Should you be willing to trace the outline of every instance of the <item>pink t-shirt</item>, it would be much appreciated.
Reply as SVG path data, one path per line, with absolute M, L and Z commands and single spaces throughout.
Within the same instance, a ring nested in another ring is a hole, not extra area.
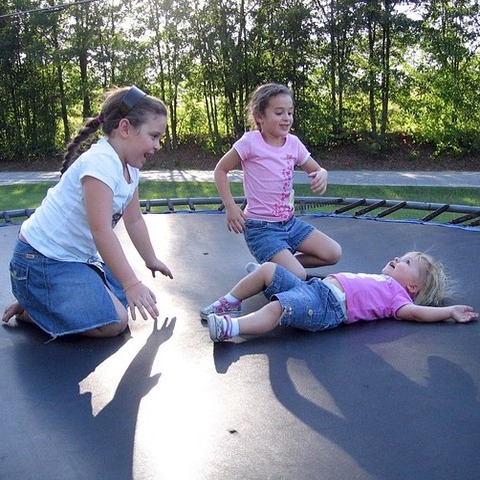
M 260 131 L 256 130 L 245 133 L 233 146 L 238 153 L 242 161 L 242 167 L 244 174 L 244 190 L 247 201 L 245 216 L 249 219 L 259 219 L 269 221 L 284 221 L 289 219 L 294 215 L 293 196 L 293 174 L 295 165 L 301 166 L 309 159 L 310 153 L 298 138 L 292 134 L 288 134 L 283 147 L 274 147 L 265 142 Z
M 333 275 L 339 282 L 342 286 L 345 293 L 347 312 L 347 323 L 353 323 L 360 320 L 374 320 L 386 318 L 396 317 L 396 312 L 404 305 L 414 303 L 405 289 L 394 279 L 388 275 L 380 274 L 367 274 L 339 273 Z

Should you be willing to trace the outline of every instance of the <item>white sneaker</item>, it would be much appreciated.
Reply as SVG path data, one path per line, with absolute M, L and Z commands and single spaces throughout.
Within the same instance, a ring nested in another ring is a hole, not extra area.
M 257 268 L 261 265 L 255 262 L 248 262 L 245 267 L 247 273 L 250 273 L 257 269 Z

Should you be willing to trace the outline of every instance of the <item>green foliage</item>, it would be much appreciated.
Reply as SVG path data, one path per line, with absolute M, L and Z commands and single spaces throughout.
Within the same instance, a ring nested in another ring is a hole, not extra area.
M 166 146 L 173 149 L 192 140 L 218 154 L 245 131 L 244 109 L 251 91 L 260 83 L 275 81 L 288 84 L 294 92 L 296 103 L 294 131 L 313 149 L 353 140 L 362 132 L 362 147 L 367 155 L 379 155 L 388 150 L 387 136 L 392 132 L 406 132 L 417 141 L 435 145 L 437 153 L 446 152 L 457 154 L 480 151 L 478 128 L 480 121 L 478 86 L 480 79 L 480 34 L 478 29 L 479 5 L 475 0 L 438 1 L 268 0 L 209 0 L 193 3 L 186 0 L 130 0 L 122 2 L 94 2 L 70 6 L 62 10 L 1 17 L 18 11 L 42 8 L 46 3 L 39 0 L 7 0 L 0 5 L 0 161 L 25 160 L 57 154 L 87 116 L 97 115 L 102 92 L 112 87 L 134 84 L 165 100 L 169 110 L 169 126 L 166 138 Z

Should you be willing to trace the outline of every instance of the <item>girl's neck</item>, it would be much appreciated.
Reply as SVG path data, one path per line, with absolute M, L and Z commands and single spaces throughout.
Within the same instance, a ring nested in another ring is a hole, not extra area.
M 282 136 L 280 137 L 272 135 L 260 130 L 260 132 L 264 141 L 269 145 L 275 147 L 282 147 L 285 143 L 286 141 L 286 137 Z
M 131 182 L 131 178 L 130 173 L 128 168 L 128 164 L 122 160 L 123 172 L 124 177 L 127 183 L 129 183 Z
M 131 178 L 127 162 L 123 157 L 123 156 L 120 151 L 120 147 L 119 143 L 115 141 L 115 139 L 111 136 L 107 138 L 107 140 L 116 152 L 120 161 L 122 165 L 122 167 L 123 175 L 127 183 L 131 183 Z

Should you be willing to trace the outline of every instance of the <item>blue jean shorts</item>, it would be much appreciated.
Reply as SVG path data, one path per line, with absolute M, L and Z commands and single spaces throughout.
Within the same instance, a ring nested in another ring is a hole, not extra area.
M 273 256 L 283 250 L 289 250 L 294 254 L 297 250 L 299 246 L 314 230 L 313 226 L 295 217 L 283 222 L 271 222 L 249 219 L 245 221 L 244 237 L 248 248 L 258 263 L 264 263 L 271 260 Z
M 263 292 L 269 300 L 278 300 L 281 305 L 283 312 L 279 325 L 292 327 L 313 332 L 335 328 L 346 320 L 344 310 L 340 301 L 328 286 L 318 278 L 313 278 L 307 281 L 303 281 L 282 266 L 277 265 L 272 281 Z
M 124 306 L 129 306 L 122 288 L 105 264 L 100 267 L 80 262 L 62 262 L 48 258 L 23 241 L 17 239 L 10 265 L 10 276 L 13 295 L 27 312 L 34 323 L 47 333 L 54 337 L 82 332 L 110 324 L 120 322 L 115 307 L 107 289 L 111 290 Z

